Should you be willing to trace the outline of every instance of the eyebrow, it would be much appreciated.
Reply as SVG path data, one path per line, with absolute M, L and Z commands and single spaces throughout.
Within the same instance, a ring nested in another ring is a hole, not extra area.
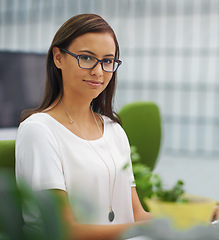
M 87 50 L 79 50 L 81 51 L 77 51 L 82 53 L 85 52 L 92 55 L 96 56 L 96 54 L 91 51 Z M 114 58 L 115 57 L 114 54 L 107 54 L 103 56 L 106 57 L 113 57 Z

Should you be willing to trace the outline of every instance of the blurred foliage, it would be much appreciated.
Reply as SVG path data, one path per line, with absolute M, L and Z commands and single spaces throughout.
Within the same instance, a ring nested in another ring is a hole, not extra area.
M 137 190 L 140 196 L 140 198 L 150 198 L 155 197 L 160 200 L 162 201 L 171 202 L 177 202 L 181 201 L 184 202 L 187 200 L 181 198 L 183 193 L 184 193 L 183 186 L 183 181 L 179 180 L 177 182 L 171 189 L 165 189 L 165 187 L 159 175 L 152 172 L 149 167 L 142 163 L 136 147 L 135 146 L 131 146 L 131 155 L 133 171 Z M 126 165 L 125 168 L 127 167 Z
M 55 198 L 50 192 L 46 191 L 41 191 L 34 194 L 25 183 L 20 184 L 18 189 L 14 175 L 11 171 L 5 170 L 1 170 L 0 173 L 0 240 L 58 240 L 63 239 L 64 235 L 64 231 L 59 213 L 59 209 L 60 205 L 59 199 Z M 24 221 L 22 215 L 21 207 L 30 207 L 38 210 L 42 220 L 41 231 L 39 232 L 35 230 L 31 227 L 24 225 Z

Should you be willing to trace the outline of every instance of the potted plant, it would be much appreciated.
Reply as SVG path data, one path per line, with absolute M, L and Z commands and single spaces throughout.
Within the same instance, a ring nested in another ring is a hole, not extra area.
M 187 229 L 197 225 L 208 225 L 211 221 L 215 207 L 216 201 L 212 199 L 205 197 L 187 194 L 185 194 L 183 187 L 184 183 L 179 179 L 176 183 L 171 189 L 166 189 L 161 179 L 158 174 L 154 174 L 149 168 L 140 162 L 140 157 L 137 151 L 137 147 L 131 146 L 131 155 L 133 166 L 133 170 L 135 178 L 136 187 L 141 201 L 146 208 L 152 213 L 155 218 L 167 218 L 171 220 L 173 226 L 178 229 Z

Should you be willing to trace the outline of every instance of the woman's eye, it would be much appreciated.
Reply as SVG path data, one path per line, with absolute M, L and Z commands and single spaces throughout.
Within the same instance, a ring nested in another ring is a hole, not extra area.
M 105 59 L 103 60 L 105 64 L 112 64 L 114 60 L 115 59 Z
M 86 61 L 92 61 L 92 57 L 85 55 L 81 55 L 80 58 L 81 60 Z

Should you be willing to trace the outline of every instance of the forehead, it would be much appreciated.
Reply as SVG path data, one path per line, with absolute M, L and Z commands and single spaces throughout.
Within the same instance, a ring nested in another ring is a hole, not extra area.
M 70 50 L 75 51 L 79 51 L 88 50 L 96 54 L 96 55 L 100 55 L 115 54 L 116 48 L 115 42 L 113 37 L 112 34 L 108 33 L 87 33 L 78 37 L 70 44 L 69 49 Z

